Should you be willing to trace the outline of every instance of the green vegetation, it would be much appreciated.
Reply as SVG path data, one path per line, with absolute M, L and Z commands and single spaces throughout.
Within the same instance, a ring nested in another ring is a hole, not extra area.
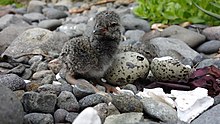
M 10 5 L 15 4 L 17 6 L 15 7 L 20 7 L 25 6 L 23 4 L 19 3 L 14 0 L 0 0 L 0 6 Z
M 198 23 L 212 25 L 220 25 L 220 21 L 219 20 L 208 15 L 196 7 L 196 5 L 197 5 L 207 11 L 210 11 L 214 13 L 220 13 L 219 8 L 215 7 L 212 7 L 214 6 L 210 4 L 210 2 L 214 2 L 215 3 L 220 4 L 220 0 L 137 0 L 138 4 L 140 5 L 133 10 L 136 15 L 149 20 L 151 21 L 151 25 L 153 23 L 173 24 L 179 24 L 188 21 L 192 23 Z

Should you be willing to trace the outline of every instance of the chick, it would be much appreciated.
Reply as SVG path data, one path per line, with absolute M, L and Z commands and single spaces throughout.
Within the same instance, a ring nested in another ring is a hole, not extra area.
M 106 87 L 107 87 L 107 90 L 113 90 L 111 88 L 109 89 L 109 85 L 101 82 L 101 78 L 105 75 L 104 74 L 111 64 L 115 55 L 116 54 L 118 49 L 119 43 L 121 40 L 121 28 L 120 19 L 119 15 L 114 12 L 115 11 L 110 11 L 106 10 L 106 11 L 101 12 L 95 16 L 94 20 L 95 22 L 94 28 L 91 36 L 90 37 L 86 36 L 82 36 L 74 38 L 66 42 L 64 46 L 60 55 L 60 58 L 66 67 L 67 72 L 66 79 L 69 83 L 74 84 L 74 80 L 73 77 L 76 78 L 79 76 L 85 78 L 90 79 L 96 83 L 100 83 Z

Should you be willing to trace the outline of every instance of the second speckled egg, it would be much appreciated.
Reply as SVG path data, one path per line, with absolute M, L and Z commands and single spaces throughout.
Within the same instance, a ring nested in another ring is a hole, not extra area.
M 106 74 L 105 75 L 105 79 L 106 79 L 108 83 L 115 85 L 125 85 L 131 83 L 132 83 L 139 78 L 144 78 L 148 75 L 149 69 L 149 63 L 147 59 L 142 55 L 136 52 L 125 52 L 118 54 L 114 60 L 111 67 L 108 69 Z

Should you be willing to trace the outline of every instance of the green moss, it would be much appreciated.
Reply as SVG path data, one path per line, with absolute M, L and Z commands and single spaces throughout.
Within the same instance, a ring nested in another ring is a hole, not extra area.
M 0 0 L 0 6 L 11 5 L 11 4 L 15 4 L 17 8 L 18 7 L 19 9 L 19 7 L 23 7 L 24 5 L 20 3 L 15 2 L 17 1 L 11 0 Z
M 220 3 L 220 1 L 218 0 L 136 0 L 139 4 L 139 6 L 134 9 L 134 13 L 139 16 L 143 18 L 147 19 L 151 21 L 151 23 L 155 23 L 172 24 L 179 24 L 188 21 L 192 23 L 198 23 L 212 25 L 220 25 L 220 21 L 215 18 L 209 16 L 203 12 L 198 9 L 193 3 L 194 2 L 196 3 L 203 8 L 209 11 L 211 11 L 215 13 L 220 13 L 219 9 L 210 5 L 210 2 L 213 2 Z

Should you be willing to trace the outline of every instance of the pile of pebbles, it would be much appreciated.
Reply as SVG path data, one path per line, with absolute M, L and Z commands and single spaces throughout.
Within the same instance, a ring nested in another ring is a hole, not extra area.
M 108 9 L 113 10 L 119 14 L 121 18 L 123 29 L 123 40 L 120 45 L 119 52 L 136 52 L 141 54 L 147 58 L 150 64 L 154 57 L 170 56 L 177 59 L 182 63 L 197 68 L 202 68 L 207 66 L 214 65 L 220 68 L 220 62 L 218 58 L 218 53 L 220 46 L 220 26 L 210 27 L 203 25 L 191 25 L 186 28 L 175 25 L 170 26 L 162 31 L 152 31 L 148 21 L 135 16 L 131 11 L 138 3 L 109 2 L 105 4 L 89 6 L 89 3 L 79 2 L 71 2 L 67 0 L 61 0 L 56 3 L 47 3 L 40 1 L 30 1 L 27 8 L 15 8 L 12 6 L 8 8 L 4 12 L 0 19 L 0 52 L 1 56 L 0 61 L 0 96 L 0 116 L 1 123 L 8 123 L 27 124 L 31 123 L 50 124 L 54 123 L 77 124 L 90 117 L 99 116 L 102 123 L 107 124 L 118 123 L 122 124 L 127 123 L 139 123 L 143 124 L 156 123 L 184 123 L 178 119 L 176 110 L 168 105 L 164 104 L 159 101 L 149 98 L 139 98 L 138 96 L 129 94 L 116 94 L 106 93 L 104 87 L 97 85 L 96 88 L 88 82 L 82 79 L 74 87 L 67 83 L 62 77 L 62 73 L 58 74 L 59 68 L 49 64 L 50 61 L 58 57 L 64 43 L 71 38 L 82 35 L 90 35 L 93 18 L 98 12 Z M 214 106 L 202 114 L 191 123 L 196 124 L 200 124 L 201 122 L 216 123 L 220 121 L 216 116 L 220 116 L 219 96 L 216 96 Z M 120 88 L 131 90 L 134 94 L 138 93 L 138 88 L 133 84 L 128 84 Z M 82 7 L 91 7 L 81 13 L 69 13 L 70 8 L 84 8 Z M 91 107 L 97 111 L 85 114 L 81 114 L 87 107 Z M 149 84 L 149 80 L 145 80 L 141 83 Z M 82 116 L 83 120 L 79 120 L 78 115 Z M 95 88 L 104 92 L 97 92 Z M 100 122 L 97 120 L 90 120 L 96 122 Z M 15 14 L 8 14 L 13 12 Z

